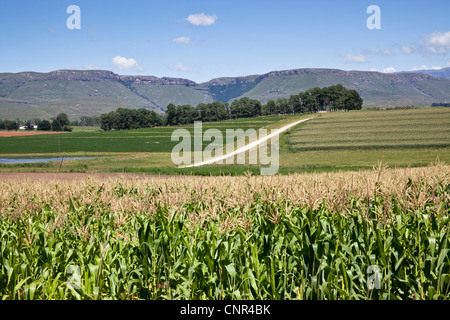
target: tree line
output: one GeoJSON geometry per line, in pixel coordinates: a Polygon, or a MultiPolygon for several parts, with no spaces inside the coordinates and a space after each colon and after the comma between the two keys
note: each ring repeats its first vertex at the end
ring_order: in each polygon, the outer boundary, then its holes
{"type": "Polygon", "coordinates": [[[232,119],[283,114],[310,113],[323,111],[352,110],[361,110],[363,101],[359,94],[356,90],[350,90],[339,84],[333,86],[322,88],[312,88],[297,95],[292,95],[288,98],[280,98],[275,101],[270,99],[264,106],[257,100],[246,97],[232,101],[231,103],[225,103],[218,101],[210,103],[201,103],[195,107],[188,104],[175,106],[174,104],[169,104],[164,115],[160,115],[155,112],[144,109],[130,109],[120,108],[107,114],[100,115],[101,129],[106,130],[113,130],[134,129],[168,125],[170,126],[191,124],[195,121],[211,122],[232,119]]]}
{"type": "Polygon", "coordinates": [[[5,129],[9,131],[17,131],[21,126],[25,130],[32,130],[36,129],[42,131],[72,131],[73,129],[69,120],[68,116],[64,113],[59,113],[55,118],[51,118],[51,120],[41,120],[40,118],[36,118],[25,121],[15,120],[0,120],[0,129],[5,129]]]}
{"type": "Polygon", "coordinates": [[[311,113],[323,111],[336,111],[341,110],[345,111],[362,109],[363,101],[359,94],[356,90],[346,88],[340,84],[328,87],[320,88],[316,87],[308,90],[297,95],[292,95],[288,98],[281,98],[276,101],[270,100],[263,106],[262,115],[298,113],[311,113]]]}
{"type": "Polygon", "coordinates": [[[159,126],[163,125],[163,118],[158,114],[155,111],[142,108],[134,109],[119,108],[115,111],[113,111],[106,114],[102,114],[100,117],[101,129],[106,131],[113,130],[124,130],[144,128],[159,126]]]}

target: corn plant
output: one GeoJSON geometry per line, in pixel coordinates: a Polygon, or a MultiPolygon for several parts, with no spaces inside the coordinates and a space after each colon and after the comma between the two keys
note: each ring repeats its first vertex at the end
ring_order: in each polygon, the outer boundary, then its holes
{"type": "Polygon", "coordinates": [[[342,300],[450,299],[449,170],[447,165],[439,164],[426,169],[393,170],[381,165],[371,172],[317,175],[296,175],[285,177],[217,177],[188,179],[129,181],[84,180],[77,189],[70,183],[39,186],[23,183],[0,184],[0,299],[34,300],[45,299],[225,299],[266,299],[342,300]]]}

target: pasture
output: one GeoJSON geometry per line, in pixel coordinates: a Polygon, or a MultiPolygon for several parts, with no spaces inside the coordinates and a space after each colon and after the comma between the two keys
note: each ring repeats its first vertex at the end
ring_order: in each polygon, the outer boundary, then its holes
{"type": "MultiPolygon", "coordinates": [[[[185,129],[189,131],[193,138],[194,130],[194,125],[188,125],[184,126],[159,127],[144,129],[102,132],[102,131],[85,130],[69,133],[54,134],[49,136],[45,135],[38,135],[23,137],[12,137],[0,140],[0,154],[21,154],[70,153],[90,152],[95,153],[118,153],[135,152],[158,153],[170,153],[172,149],[178,142],[176,141],[171,141],[172,132],[177,129],[185,129]]],[[[203,132],[211,128],[218,129],[224,133],[228,129],[236,129],[241,128],[245,130],[252,128],[256,130],[263,127],[271,129],[305,117],[304,115],[288,115],[284,116],[273,116],[232,120],[218,122],[202,123],[203,132]]],[[[205,146],[209,143],[205,142],[205,146]]]]}
{"type": "Polygon", "coordinates": [[[369,169],[375,165],[381,160],[391,166],[403,167],[412,166],[424,166],[438,159],[446,162],[450,162],[450,108],[439,108],[435,109],[421,109],[399,110],[340,112],[321,114],[316,118],[289,130],[281,139],[281,149],[280,162],[283,167],[294,169],[300,167],[315,167],[319,169],[325,167],[334,167],[342,170],[354,168],[369,169]]]}
{"type": "MultiPolygon", "coordinates": [[[[318,113],[316,118],[290,129],[280,137],[280,174],[312,172],[349,171],[363,169],[369,170],[381,160],[393,167],[425,166],[437,160],[450,162],[450,109],[445,108],[425,109],[318,113]]],[[[174,129],[187,129],[194,139],[194,125],[182,126],[121,131],[102,132],[94,128],[80,128],[78,132],[50,135],[20,137],[0,138],[0,153],[2,158],[22,157],[67,156],[65,157],[97,156],[101,158],[82,161],[65,161],[61,163],[47,164],[0,165],[0,172],[127,172],[156,174],[219,175],[223,174],[239,175],[248,171],[259,175],[259,167],[255,165],[208,165],[203,167],[179,169],[171,161],[171,150],[179,142],[170,140],[174,129]]],[[[257,129],[261,128],[274,129],[284,125],[311,116],[307,115],[285,115],[222,121],[202,124],[203,133],[210,128],[219,129],[224,135],[227,129],[257,129]]],[[[211,142],[203,142],[204,148],[211,142]]]]}
{"type": "Polygon", "coordinates": [[[301,128],[290,135],[287,141],[289,149],[293,151],[302,151],[319,150],[323,151],[334,150],[415,149],[448,148],[450,144],[450,109],[442,108],[438,109],[422,109],[350,112],[346,113],[341,112],[329,113],[305,124],[301,128]]]}

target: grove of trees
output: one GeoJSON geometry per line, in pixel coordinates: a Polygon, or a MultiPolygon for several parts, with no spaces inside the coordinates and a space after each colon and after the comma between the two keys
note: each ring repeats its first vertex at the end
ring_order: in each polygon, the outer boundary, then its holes
{"type": "Polygon", "coordinates": [[[333,86],[322,88],[315,87],[308,90],[297,95],[292,95],[288,98],[280,98],[275,101],[269,100],[262,108],[262,115],[284,114],[299,113],[310,113],[322,111],[336,111],[341,110],[345,111],[362,109],[363,101],[359,94],[356,90],[350,90],[339,84],[333,86]]]}
{"type": "Polygon", "coordinates": [[[179,105],[169,104],[164,115],[160,115],[155,112],[144,109],[128,109],[120,108],[115,111],[100,116],[101,129],[106,130],[118,130],[144,128],[165,125],[173,126],[190,124],[196,121],[201,121],[208,122],[268,115],[303,113],[310,113],[322,111],[355,110],[361,110],[363,101],[359,94],[356,90],[350,90],[339,84],[333,86],[322,88],[315,87],[308,90],[297,95],[292,95],[288,98],[280,98],[275,101],[270,99],[264,106],[259,101],[245,97],[235,100],[230,103],[224,103],[217,101],[210,103],[201,103],[195,107],[188,105],[179,105]]]}
{"type": "Polygon", "coordinates": [[[56,118],[52,120],[51,125],[51,130],[54,131],[72,131],[72,129],[73,129],[69,120],[67,114],[63,113],[59,113],[56,118]]]}
{"type": "Polygon", "coordinates": [[[5,130],[11,131],[18,130],[20,125],[19,124],[17,121],[3,120],[2,123],[2,128],[7,129],[5,130]]]}
{"type": "Polygon", "coordinates": [[[101,125],[101,129],[107,131],[114,129],[115,130],[123,130],[145,128],[157,126],[161,126],[163,123],[162,117],[154,111],[142,108],[138,109],[134,109],[118,108],[117,110],[100,116],[101,125]]]}
{"type": "Polygon", "coordinates": [[[68,117],[65,113],[59,113],[56,118],[52,118],[51,121],[47,120],[42,120],[38,118],[35,118],[24,121],[18,119],[13,121],[9,120],[0,120],[0,129],[5,129],[9,131],[17,131],[22,125],[24,130],[34,130],[37,125],[37,130],[46,131],[72,131],[73,127],[72,127],[68,117]]]}

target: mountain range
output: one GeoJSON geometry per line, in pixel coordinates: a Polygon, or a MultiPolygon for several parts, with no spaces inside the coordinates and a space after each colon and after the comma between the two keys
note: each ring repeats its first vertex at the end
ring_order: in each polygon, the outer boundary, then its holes
{"type": "Polygon", "coordinates": [[[411,71],[406,71],[409,73],[415,73],[426,74],[434,77],[438,77],[446,79],[450,79],[450,67],[446,67],[448,68],[434,69],[427,69],[411,71]]]}
{"type": "Polygon", "coordinates": [[[364,101],[363,107],[388,107],[402,105],[428,106],[435,102],[450,102],[450,68],[439,70],[425,70],[392,74],[363,71],[346,71],[334,69],[314,69],[310,68],[269,72],[261,75],[217,78],[203,83],[197,83],[188,79],[146,76],[119,75],[110,71],[98,70],[59,70],[47,73],[28,72],[12,73],[0,73],[0,119],[24,119],[39,118],[48,119],[63,111],[72,119],[85,115],[97,115],[115,110],[119,107],[134,108],[143,107],[163,113],[169,103],[194,105],[215,101],[230,102],[235,99],[246,96],[264,103],[270,99],[274,100],[299,93],[313,87],[322,87],[339,84],[359,92],[364,101]]]}

